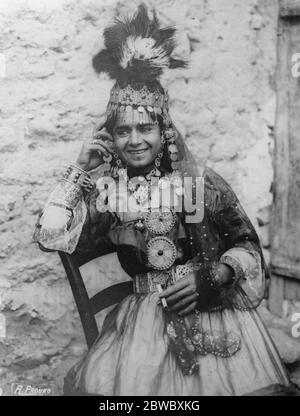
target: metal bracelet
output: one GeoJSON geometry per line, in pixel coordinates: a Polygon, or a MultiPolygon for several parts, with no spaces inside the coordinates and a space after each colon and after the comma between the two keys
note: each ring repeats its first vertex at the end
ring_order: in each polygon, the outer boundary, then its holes
{"type": "Polygon", "coordinates": [[[93,181],[92,181],[90,176],[88,173],[77,166],[72,164],[67,168],[65,173],[63,175],[63,180],[64,180],[76,186],[85,190],[85,191],[89,192],[93,189],[94,185],[93,181]]]}

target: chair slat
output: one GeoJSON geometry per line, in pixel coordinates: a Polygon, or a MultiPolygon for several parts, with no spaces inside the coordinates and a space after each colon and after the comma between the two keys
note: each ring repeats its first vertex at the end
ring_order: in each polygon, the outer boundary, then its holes
{"type": "Polygon", "coordinates": [[[79,314],[83,328],[87,344],[89,348],[91,347],[98,335],[98,329],[96,321],[90,302],[83,279],[80,272],[78,268],[74,263],[74,261],[70,255],[66,253],[60,251],[58,252],[65,270],[74,298],[79,314]]]}
{"type": "Polygon", "coordinates": [[[90,300],[91,307],[94,314],[96,314],[102,310],[112,305],[120,302],[127,296],[133,293],[133,283],[130,281],[124,282],[113,285],[99,292],[93,296],[90,300]]]}

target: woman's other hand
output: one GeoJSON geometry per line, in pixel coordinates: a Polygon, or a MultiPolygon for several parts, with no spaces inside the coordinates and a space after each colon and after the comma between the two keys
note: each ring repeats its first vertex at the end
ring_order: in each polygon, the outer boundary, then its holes
{"type": "Polygon", "coordinates": [[[159,295],[160,298],[164,297],[166,301],[168,306],[168,310],[172,312],[177,312],[180,316],[184,316],[190,314],[196,309],[197,305],[198,296],[196,280],[194,273],[190,273],[176,282],[171,286],[170,286],[159,295]]]}
{"type": "MultiPolygon", "coordinates": [[[[193,312],[197,307],[198,302],[200,294],[197,290],[198,287],[196,274],[192,272],[187,275],[179,280],[162,292],[161,292],[159,296],[160,298],[164,297],[166,301],[168,306],[168,310],[172,312],[177,312],[179,316],[184,316],[188,315],[193,312]]],[[[217,285],[222,286],[227,284],[232,281],[233,274],[233,270],[225,264],[221,263],[217,267],[217,285]]]]}
{"type": "Polygon", "coordinates": [[[86,171],[92,170],[96,168],[104,162],[103,156],[108,156],[112,151],[113,138],[107,131],[104,126],[105,125],[106,117],[103,117],[100,123],[94,128],[92,138],[83,144],[79,155],[76,161],[76,165],[80,168],[86,171]]]}

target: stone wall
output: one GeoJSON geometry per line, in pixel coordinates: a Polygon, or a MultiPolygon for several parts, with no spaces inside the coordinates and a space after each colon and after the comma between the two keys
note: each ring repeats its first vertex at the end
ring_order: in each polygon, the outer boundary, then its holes
{"type": "MultiPolygon", "coordinates": [[[[6,59],[6,74],[0,80],[0,247],[1,269],[0,283],[2,323],[6,322],[6,335],[3,324],[0,333],[0,387],[9,395],[10,382],[19,380],[39,383],[51,381],[55,384],[57,394],[61,393],[62,380],[68,368],[79,359],[85,349],[84,339],[72,296],[57,255],[40,252],[31,241],[36,216],[68,161],[74,161],[83,140],[91,135],[92,128],[104,110],[112,82],[105,76],[96,76],[91,66],[91,58],[102,46],[101,31],[114,14],[133,10],[138,2],[120,2],[113,0],[2,0],[0,11],[0,51],[6,59]]],[[[162,23],[177,25],[180,31],[178,53],[190,59],[190,67],[183,71],[176,70],[165,75],[162,82],[169,88],[173,118],[199,161],[204,160],[231,183],[261,235],[265,247],[268,247],[268,208],[271,203],[273,132],[275,109],[274,75],[276,62],[276,38],[278,7],[276,0],[186,0],[154,0],[145,2],[156,7],[162,23]]]]}

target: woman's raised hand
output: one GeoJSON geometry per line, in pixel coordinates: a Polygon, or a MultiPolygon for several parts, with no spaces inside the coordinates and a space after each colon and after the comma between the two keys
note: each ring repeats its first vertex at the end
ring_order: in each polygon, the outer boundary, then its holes
{"type": "Polygon", "coordinates": [[[105,127],[106,117],[104,116],[98,125],[97,124],[93,131],[92,138],[87,141],[83,143],[80,153],[76,161],[76,165],[80,168],[86,171],[92,170],[96,168],[104,162],[103,157],[108,156],[112,151],[113,140],[112,136],[108,133],[105,127]]]}

